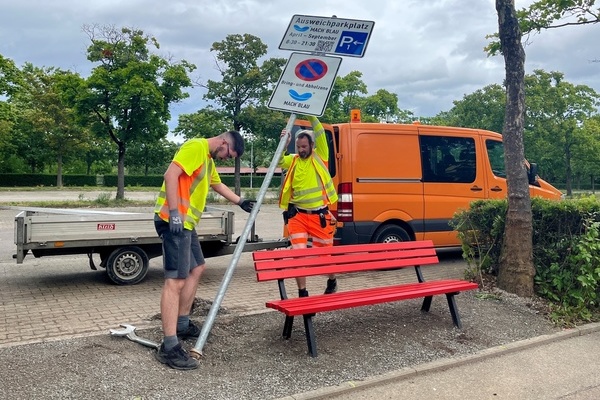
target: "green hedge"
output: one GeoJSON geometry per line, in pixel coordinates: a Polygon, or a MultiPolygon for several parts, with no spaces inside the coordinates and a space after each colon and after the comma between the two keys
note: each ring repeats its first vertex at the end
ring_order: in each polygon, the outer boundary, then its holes
{"type": "MultiPolygon", "coordinates": [[[[536,294],[553,302],[554,306],[552,318],[568,324],[576,320],[593,320],[593,315],[599,313],[600,289],[600,203],[596,197],[589,196],[576,199],[557,201],[536,198],[532,199],[533,237],[533,257],[536,271],[535,280],[535,288],[536,294]]],[[[496,274],[499,268],[507,208],[507,200],[480,200],[472,203],[469,209],[457,213],[452,222],[453,227],[457,230],[463,245],[463,253],[471,267],[471,278],[477,279],[480,273],[496,274]]]]}
{"type": "MultiPolygon", "coordinates": [[[[0,174],[0,186],[5,187],[56,187],[56,175],[46,174],[0,174]]],[[[94,186],[117,187],[117,175],[63,175],[63,186],[67,187],[71,186],[76,187],[94,186]]],[[[125,175],[125,186],[158,187],[162,185],[163,175],[142,176],[138,175],[125,175]]],[[[233,187],[235,183],[235,177],[232,175],[221,175],[222,182],[228,186],[233,187]]],[[[261,188],[264,179],[264,176],[252,176],[252,188],[261,188]]],[[[276,188],[280,186],[281,182],[281,175],[273,176],[269,186],[271,188],[276,188]]],[[[240,181],[241,187],[250,187],[250,176],[241,176],[240,181]]]]}

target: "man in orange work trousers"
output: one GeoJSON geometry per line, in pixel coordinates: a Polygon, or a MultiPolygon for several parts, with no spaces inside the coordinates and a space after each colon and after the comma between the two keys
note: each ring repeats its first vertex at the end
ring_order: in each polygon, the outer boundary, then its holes
{"type": "MultiPolygon", "coordinates": [[[[308,237],[312,238],[313,247],[322,247],[333,246],[333,237],[335,230],[336,221],[327,206],[336,202],[338,197],[328,170],[328,160],[329,152],[324,128],[317,118],[313,116],[306,117],[312,123],[312,130],[301,130],[296,135],[296,148],[297,154],[284,154],[278,166],[288,170],[281,190],[279,204],[280,208],[284,209],[283,216],[289,238],[293,249],[307,247],[308,237]]],[[[330,274],[324,294],[329,294],[337,291],[337,281],[334,275],[330,274]]],[[[296,278],[299,291],[299,298],[309,296],[306,287],[306,277],[296,278]]],[[[284,129],[281,136],[287,135],[286,149],[291,139],[289,132],[284,129]]]]}

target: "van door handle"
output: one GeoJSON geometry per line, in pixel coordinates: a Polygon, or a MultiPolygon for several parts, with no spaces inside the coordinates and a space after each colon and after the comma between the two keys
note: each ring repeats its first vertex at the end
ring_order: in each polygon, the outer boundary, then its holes
{"type": "Polygon", "coordinates": [[[477,191],[476,192],[480,191],[484,190],[483,189],[479,187],[476,185],[470,188],[472,189],[469,190],[473,191],[477,191]]]}
{"type": "Polygon", "coordinates": [[[496,192],[501,192],[502,190],[503,189],[498,186],[497,186],[492,188],[489,190],[496,192]]]}

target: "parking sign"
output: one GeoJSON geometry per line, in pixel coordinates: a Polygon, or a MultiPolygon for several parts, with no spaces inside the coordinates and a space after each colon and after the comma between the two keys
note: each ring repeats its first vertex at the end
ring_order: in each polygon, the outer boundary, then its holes
{"type": "Polygon", "coordinates": [[[280,44],[279,49],[286,50],[299,51],[357,57],[363,57],[374,25],[374,21],[369,21],[321,17],[316,16],[294,15],[280,44]]]}

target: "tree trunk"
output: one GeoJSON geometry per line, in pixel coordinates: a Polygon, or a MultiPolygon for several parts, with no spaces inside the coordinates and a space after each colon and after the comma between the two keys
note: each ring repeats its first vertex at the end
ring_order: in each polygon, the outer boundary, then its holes
{"type": "Polygon", "coordinates": [[[524,86],[524,69],[525,55],[521,40],[521,34],[513,0],[496,0],[496,8],[498,13],[499,31],[502,51],[505,60],[507,98],[505,119],[503,134],[508,193],[508,206],[503,244],[501,252],[498,279],[498,286],[502,289],[520,296],[529,297],[533,295],[533,279],[535,272],[533,263],[532,226],[532,214],[527,173],[524,155],[523,134],[525,97],[524,86]]]}
{"type": "Polygon", "coordinates": [[[62,188],[63,186],[63,182],[62,169],[63,165],[62,160],[62,154],[59,154],[57,160],[57,180],[56,184],[57,188],[62,188]]]}
{"type": "Polygon", "coordinates": [[[117,183],[117,187],[116,200],[124,200],[124,171],[125,149],[125,144],[121,141],[118,145],[118,168],[117,183]]]}
{"type": "Polygon", "coordinates": [[[573,182],[571,162],[571,149],[570,142],[572,141],[572,137],[571,132],[567,132],[566,135],[565,153],[566,173],[566,193],[568,197],[572,196],[573,192],[573,182]]]}
{"type": "Polygon", "coordinates": [[[234,192],[238,195],[241,195],[241,161],[239,157],[236,157],[235,160],[235,175],[234,173],[235,188],[234,192]]]}

